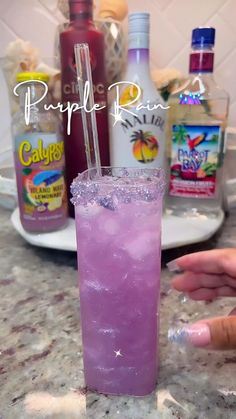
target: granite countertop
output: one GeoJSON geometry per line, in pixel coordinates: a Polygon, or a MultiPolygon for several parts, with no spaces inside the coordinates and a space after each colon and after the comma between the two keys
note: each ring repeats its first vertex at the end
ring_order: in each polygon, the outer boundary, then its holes
{"type": "MultiPolygon", "coordinates": [[[[31,247],[15,232],[10,222],[10,213],[0,208],[0,325],[0,419],[11,419],[45,418],[138,419],[178,418],[183,419],[236,419],[236,352],[210,352],[202,350],[182,349],[167,342],[167,330],[170,325],[181,324],[211,315],[228,313],[236,303],[231,299],[219,300],[210,304],[182,301],[178,294],[169,290],[170,274],[163,268],[162,279],[160,358],[159,384],[156,392],[149,396],[141,398],[106,396],[86,392],[83,386],[83,375],[76,265],[76,254],[31,247]]],[[[164,252],[163,263],[184,253],[195,250],[225,247],[236,247],[236,210],[227,219],[222,229],[212,240],[197,246],[164,252]]]]}

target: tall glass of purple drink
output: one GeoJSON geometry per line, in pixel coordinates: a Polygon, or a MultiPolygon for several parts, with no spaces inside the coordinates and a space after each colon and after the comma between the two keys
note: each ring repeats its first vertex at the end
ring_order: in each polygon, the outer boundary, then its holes
{"type": "Polygon", "coordinates": [[[98,175],[96,169],[90,169],[79,175],[72,185],[73,202],[75,206],[78,256],[79,283],[85,381],[89,389],[103,393],[142,396],[154,391],[157,379],[158,355],[158,327],[161,251],[161,226],[162,204],[164,189],[164,177],[162,169],[146,169],[102,168],[102,176],[98,175]]]}

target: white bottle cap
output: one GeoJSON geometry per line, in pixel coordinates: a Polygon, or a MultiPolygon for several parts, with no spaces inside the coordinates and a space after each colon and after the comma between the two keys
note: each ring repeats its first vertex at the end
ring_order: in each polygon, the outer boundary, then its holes
{"type": "Polygon", "coordinates": [[[136,48],[148,49],[149,47],[149,42],[150,20],[150,14],[148,13],[131,13],[133,14],[129,14],[129,26],[128,24],[129,32],[129,49],[138,49],[136,48]]]}
{"type": "Polygon", "coordinates": [[[150,28],[150,14],[148,13],[132,13],[130,14],[129,15],[129,34],[134,33],[144,33],[149,34],[150,28]]]}

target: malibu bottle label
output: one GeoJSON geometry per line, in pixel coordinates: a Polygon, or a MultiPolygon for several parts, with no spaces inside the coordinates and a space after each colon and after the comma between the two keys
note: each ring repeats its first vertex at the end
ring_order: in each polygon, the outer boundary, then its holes
{"type": "Polygon", "coordinates": [[[115,166],[140,167],[154,168],[163,167],[164,162],[165,140],[164,135],[165,115],[164,110],[160,109],[158,112],[144,111],[138,111],[136,115],[128,115],[128,117],[122,117],[122,121],[119,122],[112,128],[110,150],[111,148],[111,164],[115,166]]]}

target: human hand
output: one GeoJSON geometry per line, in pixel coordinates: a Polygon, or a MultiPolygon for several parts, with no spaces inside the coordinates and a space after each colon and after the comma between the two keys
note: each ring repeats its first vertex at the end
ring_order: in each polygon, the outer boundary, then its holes
{"type": "MultiPolygon", "coordinates": [[[[212,300],[218,297],[236,297],[236,249],[223,249],[221,250],[216,250],[200,252],[186,255],[169,263],[168,266],[171,271],[182,271],[183,273],[174,277],[172,281],[172,287],[177,290],[186,293],[192,300],[212,300]]],[[[169,332],[169,339],[180,344],[189,344],[195,346],[216,349],[236,349],[236,309],[231,312],[229,316],[203,320],[180,329],[171,329],[169,332]]]]}

